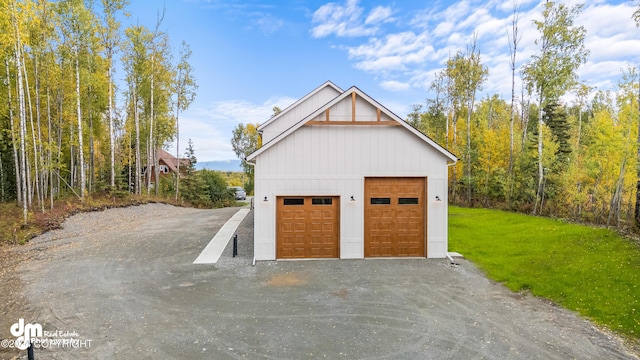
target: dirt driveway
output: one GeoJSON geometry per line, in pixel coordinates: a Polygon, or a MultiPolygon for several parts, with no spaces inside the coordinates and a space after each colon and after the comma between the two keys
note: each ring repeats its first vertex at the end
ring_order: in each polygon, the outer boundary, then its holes
{"type": "MultiPolygon", "coordinates": [[[[64,223],[64,228],[39,237],[23,247],[3,248],[0,291],[1,312],[0,339],[13,340],[9,329],[20,317],[30,324],[40,324],[50,339],[61,341],[35,351],[36,359],[302,359],[306,358],[357,359],[638,359],[615,337],[600,331],[588,322],[563,309],[531,296],[515,294],[486,279],[472,264],[464,260],[456,267],[443,260],[366,260],[261,262],[252,267],[252,212],[238,228],[240,257],[232,258],[229,245],[216,265],[193,265],[193,260],[237,209],[199,210],[153,204],[77,215],[64,223]]],[[[26,352],[0,348],[0,358],[26,358],[26,352]]]]}

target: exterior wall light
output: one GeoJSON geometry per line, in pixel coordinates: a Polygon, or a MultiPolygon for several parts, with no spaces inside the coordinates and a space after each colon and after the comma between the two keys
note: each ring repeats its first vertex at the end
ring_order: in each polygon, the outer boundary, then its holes
{"type": "Polygon", "coordinates": [[[262,201],[267,202],[268,200],[267,196],[264,196],[264,200],[262,201]]]}
{"type": "Polygon", "coordinates": [[[350,197],[350,201],[355,202],[355,199],[353,195],[350,197]]]}
{"type": "Polygon", "coordinates": [[[435,197],[435,201],[439,202],[442,201],[438,195],[435,197]]]}

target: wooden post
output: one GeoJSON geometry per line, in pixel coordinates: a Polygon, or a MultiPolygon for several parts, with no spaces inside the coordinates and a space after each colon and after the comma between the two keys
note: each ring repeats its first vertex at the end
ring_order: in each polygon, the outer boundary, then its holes
{"type": "Polygon", "coordinates": [[[352,97],[352,122],[355,122],[356,114],[356,95],[355,91],[351,93],[352,97]]]}

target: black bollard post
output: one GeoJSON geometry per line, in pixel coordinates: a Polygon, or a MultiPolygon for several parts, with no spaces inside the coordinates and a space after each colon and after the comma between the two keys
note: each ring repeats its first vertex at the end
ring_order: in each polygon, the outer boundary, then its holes
{"type": "Polygon", "coordinates": [[[34,349],[33,342],[30,342],[30,344],[28,348],[27,349],[28,360],[34,360],[34,349]]]}
{"type": "Polygon", "coordinates": [[[238,243],[237,234],[235,234],[233,240],[233,257],[236,257],[238,254],[238,243]]]}

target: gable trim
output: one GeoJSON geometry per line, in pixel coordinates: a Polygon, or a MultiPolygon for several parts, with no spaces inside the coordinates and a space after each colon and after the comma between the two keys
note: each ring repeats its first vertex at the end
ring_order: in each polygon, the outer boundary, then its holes
{"type": "Polygon", "coordinates": [[[318,125],[324,126],[341,125],[351,125],[356,126],[363,125],[386,126],[402,126],[395,121],[338,121],[332,120],[326,121],[310,120],[303,125],[307,126],[318,125]]]}
{"type": "Polygon", "coordinates": [[[257,127],[257,131],[260,132],[266,127],[270,124],[274,122],[278,119],[283,116],[298,105],[311,97],[323,89],[327,87],[331,87],[339,93],[343,93],[344,91],[332,82],[328,81],[323,84],[307,94],[287,107],[283,110],[277,115],[273,116],[269,119],[257,127]]]}
{"type": "MultiPolygon", "coordinates": [[[[324,112],[328,113],[329,108],[351,95],[354,100],[355,96],[359,96],[377,108],[377,112],[382,113],[389,117],[395,123],[403,127],[430,145],[443,155],[450,161],[454,163],[459,159],[452,153],[412,126],[365,93],[355,86],[353,86],[342,93],[295,124],[275,137],[270,141],[249,155],[245,161],[255,164],[256,157],[266,151],[271,147],[294,132],[305,124],[315,125],[324,121],[314,121],[310,119],[315,119],[324,112]]],[[[344,124],[338,124],[337,122],[325,121],[327,124],[334,123],[337,125],[354,125],[359,122],[352,119],[352,121],[344,121],[344,124]]],[[[392,121],[373,121],[372,123],[384,124],[392,121]]],[[[317,91],[325,86],[322,86],[314,91],[317,91]]],[[[355,101],[352,99],[354,106],[355,108],[355,101]]],[[[380,114],[376,116],[380,120],[380,114]]],[[[366,126],[372,124],[362,124],[366,126]]]]}

